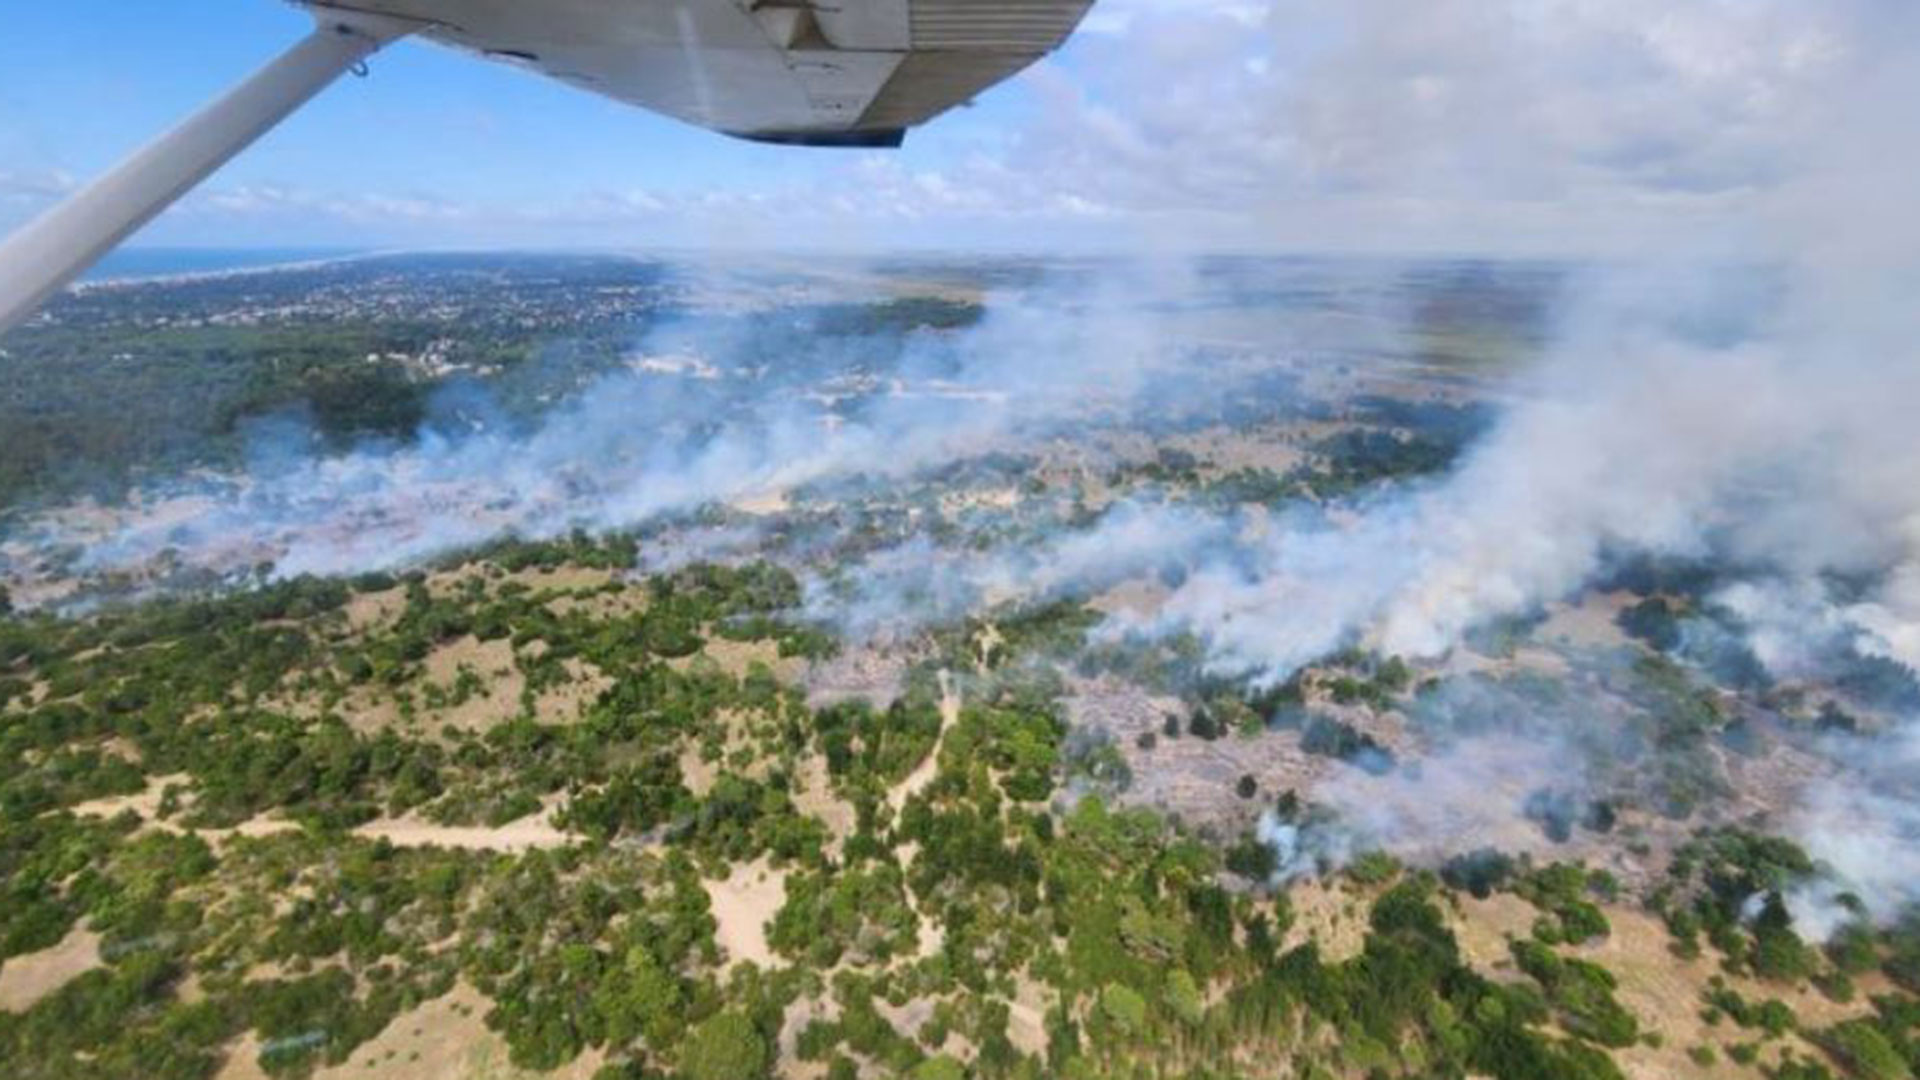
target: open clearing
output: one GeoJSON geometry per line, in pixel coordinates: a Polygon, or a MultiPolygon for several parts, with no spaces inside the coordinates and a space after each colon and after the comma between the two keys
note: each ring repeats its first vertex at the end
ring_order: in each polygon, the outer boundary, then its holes
{"type": "Polygon", "coordinates": [[[79,975],[101,965],[100,936],[77,925],[62,941],[47,949],[10,958],[0,968],[0,1011],[23,1012],[79,975]]]}
{"type": "Polygon", "coordinates": [[[705,882],[717,927],[714,938],[726,953],[729,968],[747,961],[767,969],[777,962],[767,942],[766,927],[786,901],[786,873],[772,869],[764,858],[736,867],[726,879],[705,882]]]}

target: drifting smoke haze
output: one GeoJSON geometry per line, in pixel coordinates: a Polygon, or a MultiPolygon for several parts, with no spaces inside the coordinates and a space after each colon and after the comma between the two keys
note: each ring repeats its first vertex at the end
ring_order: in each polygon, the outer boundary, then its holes
{"type": "MultiPolygon", "coordinates": [[[[1717,270],[1647,266],[1592,273],[1574,286],[1559,337],[1517,405],[1443,484],[1312,532],[1279,529],[1264,541],[1262,557],[1199,569],[1169,598],[1156,623],[1198,632],[1219,667],[1279,679],[1332,650],[1356,641],[1388,653],[1437,658],[1474,626],[1577,594],[1619,553],[1655,553],[1754,569],[1756,580],[1729,586],[1720,600],[1749,623],[1757,655],[1779,677],[1806,675],[1819,659],[1856,651],[1913,666],[1920,660],[1920,441],[1912,433],[1920,392],[1915,295],[1920,241],[1910,203],[1912,113],[1888,105],[1914,97],[1913,14],[1885,4],[1835,7],[1818,40],[1845,61],[1773,87],[1805,93],[1786,110],[1777,160],[1798,170],[1779,179],[1717,270]],[[1765,273],[1726,257],[1737,252],[1764,261],[1765,273]],[[1835,579],[1871,582],[1842,596],[1835,579]]],[[[1793,828],[1882,917],[1915,899],[1911,859],[1920,817],[1903,755],[1874,744],[1878,767],[1811,788],[1793,828]]],[[[1380,785],[1356,773],[1360,798],[1335,785],[1318,792],[1377,835],[1430,839],[1458,828],[1451,791],[1476,793],[1503,770],[1495,747],[1460,745],[1419,778],[1380,785]],[[1394,798],[1393,783],[1410,786],[1412,798],[1394,798]]],[[[1817,932],[1835,923],[1802,899],[1803,920],[1817,932]]],[[[1372,46],[1430,37],[1380,28],[1372,46]]],[[[1914,730],[1904,725],[1883,740],[1910,749],[1914,730]]],[[[1301,851],[1297,837],[1273,833],[1283,856],[1301,851]]],[[[1376,131],[1371,115],[1345,129],[1376,131]]]]}
{"type": "MultiPolygon", "coordinates": [[[[1262,163],[1291,174],[1311,159],[1343,208],[1392,200],[1406,173],[1437,177],[1439,206],[1470,205],[1477,184],[1510,198],[1570,201],[1591,181],[1620,212],[1619,174],[1634,168],[1670,170],[1662,198],[1724,201],[1737,172],[1742,229],[1642,246],[1633,266],[1587,267],[1567,282],[1552,340],[1494,428],[1445,476],[1326,509],[1235,516],[1173,501],[1117,503],[1085,521],[980,552],[917,536],[810,580],[809,612],[861,634],[953,618],[994,600],[1091,593],[1146,576],[1170,588],[1155,610],[1112,615],[1107,635],[1194,634],[1215,670],[1269,685],[1350,644],[1411,658],[1444,658],[1473,628],[1577,596],[1622,557],[1650,553],[1740,568],[1713,596],[1773,678],[1800,680],[1855,652],[1920,667],[1920,370],[1912,111],[1913,15],[1864,1],[1809,15],[1786,4],[1710,5],[1744,49],[1786,23],[1809,44],[1766,79],[1722,87],[1710,63],[1693,58],[1712,90],[1658,124],[1659,99],[1597,97],[1583,75],[1502,130],[1500,116],[1572,48],[1552,24],[1611,19],[1587,3],[1540,4],[1518,31],[1476,4],[1401,5],[1353,4],[1336,42],[1302,62],[1313,71],[1355,70],[1268,114],[1237,104],[1196,135],[1228,148],[1218,157],[1187,144],[1184,165],[1245,174],[1207,177],[1255,201],[1262,163]],[[1666,153],[1660,141],[1770,121],[1759,168],[1725,137],[1666,153]],[[1387,70],[1398,81],[1438,80],[1427,109],[1362,82],[1387,70]],[[1612,133],[1607,146],[1567,150],[1563,133],[1589,123],[1612,133]],[[1408,47],[1450,41],[1446,70],[1422,72],[1408,47]],[[1517,46],[1542,41],[1562,47],[1534,56],[1517,46]],[[1271,141],[1278,115],[1293,141],[1271,141]]],[[[285,455],[265,440],[257,469],[150,522],[80,539],[85,570],[137,567],[161,554],[222,567],[270,557],[280,575],[392,568],[499,536],[627,529],[663,516],[857,475],[901,477],[1017,439],[1040,440],[1093,420],[1151,417],[1179,407],[1169,385],[1207,402],[1222,391],[1168,320],[1204,290],[1195,273],[1156,261],[1139,270],[1079,272],[1066,285],[993,298],[979,327],[907,339],[896,364],[841,404],[798,393],[755,394],[729,340],[679,337],[640,345],[642,354],[694,357],[718,379],[618,373],[584,390],[526,434],[490,430],[322,458],[285,455]]],[[[1609,717],[1596,709],[1526,742],[1469,733],[1414,767],[1342,771],[1312,796],[1341,815],[1344,831],[1313,838],[1272,817],[1262,826],[1288,873],[1366,842],[1414,853],[1463,836],[1510,843],[1528,793],[1550,780],[1573,788],[1609,717]]],[[[1920,729],[1898,716],[1895,731],[1834,751],[1846,774],[1809,787],[1788,823],[1882,917],[1919,898],[1920,798],[1912,782],[1920,729]]],[[[1634,5],[1683,52],[1704,16],[1634,5]]],[[[1801,924],[1818,933],[1836,925],[1830,890],[1796,897],[1801,924]]],[[[1225,21],[1279,41],[1280,15],[1251,4],[1225,21]]],[[[1219,41],[1180,38],[1159,64],[1216,59],[1219,41]]],[[[1222,76],[1262,102],[1270,67],[1222,76]]],[[[1159,172],[1099,169],[1102,185],[1152,185],[1159,172]]],[[[730,526],[706,537],[714,550],[746,549],[755,535],[730,526]]],[[[44,542],[77,539],[43,520],[44,542]]]]}
{"type": "Polygon", "coordinates": [[[1551,854],[1534,822],[1521,812],[1528,798],[1548,783],[1574,784],[1580,779],[1568,769],[1578,755],[1550,737],[1540,741],[1471,736],[1409,766],[1389,769],[1345,768],[1314,788],[1313,801],[1326,815],[1319,821],[1291,822],[1269,812],[1261,818],[1259,833],[1278,854],[1275,880],[1289,881],[1311,876],[1330,866],[1342,865],[1358,852],[1382,849],[1423,865],[1438,865],[1454,854],[1486,848],[1551,854]]]}
{"type": "MultiPolygon", "coordinates": [[[[894,477],[977,452],[1015,434],[1035,437],[1068,418],[1134,414],[1144,379],[1173,362],[1140,299],[1178,300],[1177,276],[1103,277],[1089,288],[1076,281],[1042,297],[988,303],[983,324],[962,334],[909,336],[895,357],[862,354],[876,343],[793,334],[773,343],[732,334],[670,331],[636,349],[637,370],[600,377],[523,434],[496,420],[479,431],[422,430],[414,446],[374,445],[343,455],[312,456],[310,435],[296,422],[267,422],[252,433],[253,468],[241,476],[159,493],[154,511],[90,528],[59,512],[30,523],[19,534],[42,546],[84,546],[81,572],[136,571],[164,554],[169,561],[228,573],[267,560],[277,576],[346,574],[405,566],[507,534],[531,538],[631,528],[659,516],[786,490],[855,473],[894,477]],[[768,354],[768,365],[798,367],[828,377],[827,387],[769,388],[751,361],[768,354]]],[[[488,416],[488,403],[465,392],[458,406],[488,416]]]]}
{"type": "MultiPolygon", "coordinates": [[[[810,581],[808,611],[814,619],[832,622],[857,637],[933,625],[1003,601],[1038,602],[1099,592],[1129,580],[1228,557],[1238,548],[1241,525],[1229,518],[1184,507],[1126,501],[1110,507],[1088,528],[1065,530],[1034,543],[1004,546],[987,552],[949,550],[921,537],[870,555],[849,572],[810,581]]],[[[1126,624],[1116,623],[1109,632],[1122,632],[1126,624]]]]}

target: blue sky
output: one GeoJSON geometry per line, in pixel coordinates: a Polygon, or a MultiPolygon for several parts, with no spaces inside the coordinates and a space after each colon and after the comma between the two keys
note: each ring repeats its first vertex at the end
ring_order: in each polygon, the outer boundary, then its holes
{"type": "MultiPolygon", "coordinates": [[[[142,244],[188,245],[1120,249],[1606,252],[1738,236],[1753,212],[1790,182],[1807,132],[1817,130],[1831,84],[1888,36],[1882,0],[1710,0],[1679,6],[1656,0],[1101,0],[1087,27],[1054,58],[911,136],[903,152],[813,152],[741,143],[423,43],[403,42],[375,59],[371,79],[344,79],[137,239],[142,244]]],[[[0,55],[0,228],[13,226],[251,71],[305,33],[306,15],[279,0],[67,0],[13,5],[0,55]]]]}
{"type": "MultiPolygon", "coordinates": [[[[369,79],[344,79],[213,178],[209,191],[268,190],[311,198],[367,196],[454,204],[543,206],[645,193],[684,198],[829,184],[855,167],[861,154],[772,148],[734,140],[423,42],[401,42],[375,58],[369,79]]],[[[45,187],[92,175],[238,80],[301,36],[311,21],[300,10],[275,0],[170,0],[165,4],[119,0],[64,0],[10,11],[0,55],[0,168],[21,187],[45,187]]],[[[359,242],[409,238],[405,225],[382,221],[342,222],[329,213],[217,214],[204,205],[171,214],[140,239],[179,244],[359,242]]],[[[1020,85],[1001,88],[914,136],[897,164],[907,168],[940,168],[967,154],[990,153],[1026,106],[1020,85]]],[[[0,224],[14,224],[30,209],[25,198],[0,206],[0,224]]],[[[576,244],[591,227],[556,227],[553,241],[576,244]]],[[[420,231],[457,242],[461,228],[420,231]]],[[[507,230],[512,239],[539,240],[527,230],[507,230]]]]}

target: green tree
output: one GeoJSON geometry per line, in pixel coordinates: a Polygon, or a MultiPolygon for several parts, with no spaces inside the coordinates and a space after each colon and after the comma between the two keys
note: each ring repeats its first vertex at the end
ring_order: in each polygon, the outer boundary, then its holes
{"type": "Polygon", "coordinates": [[[909,1080],[964,1080],[966,1073],[961,1063],[949,1055],[942,1054],[928,1059],[912,1070],[909,1080]]]}
{"type": "Polygon", "coordinates": [[[682,1049],[681,1066],[688,1080],[758,1080],[765,1075],[768,1063],[766,1043],[749,1018],[738,1012],[729,1010],[715,1014],[693,1030],[682,1049]]]}
{"type": "Polygon", "coordinates": [[[1147,1006],[1145,1001],[1137,992],[1126,986],[1118,983],[1111,983],[1106,986],[1101,995],[1101,1006],[1106,1015],[1125,1032],[1137,1034],[1145,1029],[1147,1015],[1147,1006]]]}
{"type": "Polygon", "coordinates": [[[1172,1013],[1188,1026],[1198,1026],[1204,1018],[1205,1004],[1195,980],[1185,968],[1176,968],[1168,976],[1163,993],[1163,1002],[1172,1013]]]}
{"type": "Polygon", "coordinates": [[[609,1038],[616,1043],[624,1043],[640,1037],[656,1049],[666,1049],[681,1027],[682,991],[676,979],[666,971],[647,949],[637,946],[629,950],[622,968],[603,981],[596,994],[596,1005],[606,1022],[609,1038]]]}
{"type": "Polygon", "coordinates": [[[1832,1056],[1856,1075],[1871,1080],[1910,1080],[1912,1073],[1895,1048],[1874,1024],[1865,1020],[1851,1020],[1838,1025],[1823,1034],[1820,1041],[1832,1056]]]}

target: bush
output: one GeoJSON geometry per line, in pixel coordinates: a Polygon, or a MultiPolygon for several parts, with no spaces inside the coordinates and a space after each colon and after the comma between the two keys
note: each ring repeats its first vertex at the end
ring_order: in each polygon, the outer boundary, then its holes
{"type": "Polygon", "coordinates": [[[1107,985],[1101,995],[1101,1010],[1115,1025],[1128,1034],[1139,1034],[1145,1030],[1147,1018],[1147,1006],[1145,1001],[1137,992],[1122,984],[1114,983],[1107,985]]]}
{"type": "Polygon", "coordinates": [[[1874,1024],[1864,1019],[1844,1022],[1822,1033],[1817,1041],[1836,1061],[1864,1080],[1910,1080],[1912,1073],[1895,1048],[1874,1024]]]}
{"type": "Polygon", "coordinates": [[[766,1075],[768,1066],[766,1042],[750,1020],[740,1012],[729,1010],[715,1014],[693,1029],[682,1049],[681,1067],[688,1080],[758,1080],[766,1075]]]}

